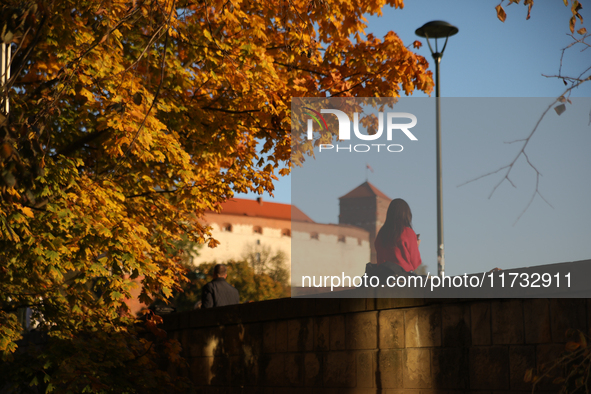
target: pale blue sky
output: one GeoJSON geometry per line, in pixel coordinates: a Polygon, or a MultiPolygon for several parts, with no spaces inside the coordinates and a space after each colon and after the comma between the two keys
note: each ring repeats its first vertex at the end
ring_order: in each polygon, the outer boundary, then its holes
{"type": "MultiPolygon", "coordinates": [[[[464,104],[488,105],[485,99],[467,101],[445,100],[449,113],[443,113],[443,171],[446,274],[477,272],[495,267],[508,268],[578,260],[591,258],[591,210],[588,205],[591,200],[591,128],[588,124],[591,99],[579,100],[560,117],[551,112],[546,127],[535,135],[528,150],[530,157],[542,173],[540,190],[553,206],[549,206],[537,196],[530,208],[514,226],[515,221],[526,205],[535,187],[535,173],[521,160],[515,168],[514,179],[517,189],[504,182],[492,198],[487,197],[503,175],[495,175],[458,188],[459,184],[507,164],[515,157],[516,147],[503,142],[525,137],[530,130],[525,114],[522,118],[524,130],[495,130],[495,120],[483,122],[481,130],[461,133],[449,129],[464,104]]],[[[414,30],[430,20],[444,20],[457,26],[460,33],[450,38],[441,65],[441,97],[494,97],[556,97],[566,89],[562,81],[543,77],[558,74],[561,49],[573,41],[567,34],[570,11],[561,0],[550,0],[534,3],[531,20],[524,20],[528,10],[522,5],[505,6],[508,16],[505,24],[498,21],[494,7],[498,2],[462,0],[450,1],[406,0],[404,10],[385,9],[383,18],[370,17],[367,30],[382,38],[389,30],[395,31],[408,46],[417,38],[425,44],[418,52],[432,61],[425,40],[415,36],[414,30]]],[[[404,197],[413,209],[415,231],[422,234],[421,251],[424,263],[433,271],[436,265],[435,168],[434,135],[425,134],[419,139],[421,149],[405,151],[404,160],[396,164],[403,174],[420,179],[420,183],[403,183],[403,190],[393,187],[391,178],[384,174],[392,169],[386,164],[370,162],[375,171],[368,179],[392,198],[404,197]]],[[[338,222],[338,197],[365,181],[365,166],[358,165],[347,179],[341,179],[333,186],[335,196],[327,196],[326,201],[296,202],[297,206],[318,222],[338,222]]],[[[591,65],[591,50],[582,52],[576,47],[568,52],[563,63],[563,74],[576,76],[591,65]]],[[[533,124],[551,100],[508,101],[527,109],[533,124]]],[[[291,176],[277,181],[274,202],[291,203],[291,176]]],[[[571,93],[574,97],[591,97],[591,81],[571,93]]],[[[478,121],[467,116],[470,131],[478,121]]],[[[502,106],[502,99],[494,99],[489,104],[502,106]]]]}

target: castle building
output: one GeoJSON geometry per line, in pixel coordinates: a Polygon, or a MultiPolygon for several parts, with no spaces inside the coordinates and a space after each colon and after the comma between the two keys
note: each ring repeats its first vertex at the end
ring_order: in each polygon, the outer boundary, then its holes
{"type": "Polygon", "coordinates": [[[390,198],[368,182],[366,182],[339,198],[340,206],[339,224],[331,224],[317,223],[294,205],[268,202],[260,198],[253,200],[235,198],[223,203],[221,213],[207,212],[204,217],[204,223],[212,227],[212,236],[221,243],[215,248],[203,247],[197,251],[198,255],[194,260],[194,264],[205,262],[241,260],[261,258],[265,255],[283,253],[293,278],[291,286],[302,286],[302,276],[314,276],[338,274],[353,275],[363,275],[366,262],[376,262],[375,252],[373,245],[377,233],[384,222],[390,198]]]}
{"type": "Polygon", "coordinates": [[[291,226],[292,220],[307,223],[314,223],[311,219],[296,207],[286,204],[263,201],[263,199],[252,200],[235,198],[223,203],[221,213],[206,212],[204,216],[205,223],[212,227],[212,236],[221,243],[215,248],[203,247],[197,251],[199,255],[194,261],[198,264],[202,262],[223,262],[232,260],[237,261],[243,260],[250,254],[274,253],[283,252],[287,258],[287,264],[291,266],[291,226]]]}

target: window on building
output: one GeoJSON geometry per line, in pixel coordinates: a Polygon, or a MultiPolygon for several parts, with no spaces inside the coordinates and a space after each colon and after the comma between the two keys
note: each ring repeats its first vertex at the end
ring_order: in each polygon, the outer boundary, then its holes
{"type": "Polygon", "coordinates": [[[291,232],[290,229],[282,229],[281,231],[281,235],[286,237],[290,237],[291,236],[291,232]]]}
{"type": "Polygon", "coordinates": [[[319,234],[315,232],[314,233],[310,233],[310,239],[317,240],[319,240],[319,234]]]}
{"type": "Polygon", "coordinates": [[[223,232],[232,232],[232,225],[228,223],[226,223],[221,226],[223,232]]]}
{"type": "Polygon", "coordinates": [[[346,243],[346,236],[344,235],[339,235],[338,238],[338,242],[342,243],[346,243]]]}
{"type": "Polygon", "coordinates": [[[358,241],[358,246],[362,246],[362,240],[360,239],[356,240],[358,241]]]}
{"type": "Polygon", "coordinates": [[[258,234],[262,234],[263,232],[262,227],[258,226],[254,226],[253,229],[253,233],[258,234]]]}

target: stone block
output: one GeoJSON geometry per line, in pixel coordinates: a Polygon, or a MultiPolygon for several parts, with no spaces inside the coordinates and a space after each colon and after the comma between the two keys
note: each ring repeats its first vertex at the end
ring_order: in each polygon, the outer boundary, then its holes
{"type": "Polygon", "coordinates": [[[263,353],[272,353],[276,352],[276,332],[277,324],[275,321],[263,323],[263,353]]]}
{"type": "Polygon", "coordinates": [[[163,328],[168,332],[173,331],[178,329],[179,324],[179,320],[178,313],[173,313],[175,314],[171,314],[163,316],[163,328]]]}
{"type": "Polygon", "coordinates": [[[366,298],[348,298],[346,299],[341,299],[340,309],[341,313],[363,312],[366,311],[366,298]]]}
{"type": "Polygon", "coordinates": [[[374,370],[375,358],[377,353],[374,351],[370,352],[363,352],[357,353],[356,367],[357,371],[357,383],[356,387],[369,388],[374,387],[374,383],[375,377],[374,370]]]}
{"type": "Polygon", "coordinates": [[[188,329],[190,325],[189,323],[190,319],[190,315],[192,314],[192,311],[186,311],[188,312],[183,312],[176,314],[178,315],[179,329],[182,330],[188,329]]]}
{"type": "Polygon", "coordinates": [[[425,305],[426,303],[425,299],[415,298],[376,298],[376,302],[375,309],[379,310],[401,308],[416,307],[425,305]]]}
{"type": "Polygon", "coordinates": [[[345,324],[345,332],[346,348],[350,350],[373,349],[377,348],[377,312],[373,311],[374,312],[368,312],[348,314],[346,315],[345,324]]]}
{"type": "Polygon", "coordinates": [[[242,370],[244,385],[251,386],[256,386],[261,383],[259,380],[261,365],[264,358],[262,354],[258,353],[254,353],[249,345],[248,339],[243,346],[243,350],[238,359],[232,358],[231,360],[233,367],[238,368],[239,365],[242,370]]]}
{"type": "Polygon", "coordinates": [[[551,330],[552,342],[566,342],[572,338],[566,335],[568,330],[575,330],[577,329],[587,333],[586,322],[586,299],[550,299],[551,330]]]}
{"type": "Polygon", "coordinates": [[[305,392],[302,391],[303,394],[340,394],[341,390],[343,389],[331,388],[307,388],[305,392]]]}
{"type": "Polygon", "coordinates": [[[236,356],[240,354],[243,343],[244,335],[245,331],[244,327],[241,323],[240,325],[232,325],[224,327],[224,353],[229,356],[236,356]]]}
{"type": "Polygon", "coordinates": [[[205,356],[206,334],[207,330],[203,329],[191,329],[186,331],[189,333],[189,340],[188,349],[190,357],[198,357],[205,356]]]}
{"type": "Polygon", "coordinates": [[[468,388],[469,354],[467,348],[437,348],[431,350],[432,362],[433,388],[452,390],[450,389],[460,390],[464,390],[468,388]]]}
{"type": "Polygon", "coordinates": [[[318,387],[322,386],[322,356],[317,353],[306,353],[304,357],[304,369],[305,373],[304,382],[305,386],[309,387],[311,386],[318,387]]]}
{"type": "Polygon", "coordinates": [[[199,330],[204,334],[202,351],[202,355],[207,357],[218,356],[224,356],[223,341],[223,331],[221,327],[211,327],[199,330]]]}
{"type": "Polygon", "coordinates": [[[471,339],[470,306],[464,303],[459,304],[446,304],[442,305],[442,346],[449,347],[462,347],[471,345],[471,339]]]}
{"type": "Polygon", "coordinates": [[[330,350],[345,350],[345,319],[344,315],[337,315],[335,316],[330,316],[329,320],[330,340],[330,350]]]}
{"type": "Polygon", "coordinates": [[[288,352],[288,323],[285,319],[277,322],[276,329],[276,352],[288,352]]]}
{"type": "Polygon", "coordinates": [[[376,387],[380,389],[395,388],[403,388],[403,375],[404,371],[403,350],[399,349],[389,349],[387,350],[379,350],[377,354],[375,370],[375,377],[376,387]]]}
{"type": "Polygon", "coordinates": [[[471,333],[472,345],[488,345],[492,344],[491,327],[491,306],[490,302],[477,302],[470,305],[471,314],[471,333]]]}
{"type": "Polygon", "coordinates": [[[313,341],[314,337],[313,332],[313,319],[307,318],[303,318],[299,319],[293,319],[288,321],[288,352],[297,352],[312,351],[313,347],[313,341]]]}
{"type": "Polygon", "coordinates": [[[268,300],[260,302],[265,308],[264,318],[268,319],[279,320],[289,318],[292,306],[294,305],[293,301],[298,301],[295,299],[285,298],[278,299],[268,300]]]}
{"type": "Polygon", "coordinates": [[[204,394],[232,394],[232,388],[228,387],[217,387],[211,386],[213,387],[206,387],[204,390],[204,394]]]}
{"type": "Polygon", "coordinates": [[[420,394],[424,391],[423,390],[417,389],[385,389],[380,392],[380,394],[420,394]]]}
{"type": "Polygon", "coordinates": [[[224,322],[225,325],[237,324],[242,323],[241,314],[242,316],[242,309],[240,304],[235,305],[229,305],[221,307],[218,307],[206,310],[208,313],[211,311],[214,320],[214,324],[218,324],[218,322],[224,322]]]}
{"type": "Polygon", "coordinates": [[[304,382],[304,355],[300,353],[296,354],[292,353],[288,353],[285,357],[285,371],[288,385],[293,386],[303,386],[304,382]]]}
{"type": "Polygon", "coordinates": [[[265,312],[269,313],[268,312],[264,302],[250,302],[248,303],[240,304],[241,313],[242,315],[242,319],[243,323],[258,322],[265,320],[266,316],[265,312]]]}
{"type": "Polygon", "coordinates": [[[404,388],[432,388],[431,359],[431,350],[423,348],[408,348],[403,352],[405,353],[404,370],[404,388]]]}
{"type": "Polygon", "coordinates": [[[336,298],[317,298],[315,305],[315,314],[323,316],[336,314],[340,314],[340,299],[336,298]]]}
{"type": "Polygon", "coordinates": [[[393,309],[391,310],[383,310],[379,312],[379,346],[382,349],[397,348],[405,348],[404,311],[393,309]]]}
{"type": "Polygon", "coordinates": [[[209,385],[211,381],[211,368],[213,364],[213,357],[199,357],[193,358],[190,362],[190,372],[189,377],[192,382],[196,385],[209,385]]]}
{"type": "Polygon", "coordinates": [[[323,376],[323,384],[327,387],[355,387],[357,381],[356,376],[356,358],[354,352],[344,351],[339,351],[337,352],[331,352],[325,355],[325,360],[323,364],[324,371],[323,376]]]}
{"type": "Polygon", "coordinates": [[[287,317],[296,318],[305,317],[309,317],[314,315],[314,310],[316,302],[315,298],[286,298],[287,301],[288,311],[287,317]]]}
{"type": "Polygon", "coordinates": [[[405,343],[407,348],[412,347],[426,347],[441,346],[441,309],[437,306],[432,307],[422,307],[405,310],[405,343]]]}
{"type": "Polygon", "coordinates": [[[509,354],[508,347],[504,346],[487,346],[485,347],[472,347],[469,354],[470,372],[470,385],[469,389],[474,390],[509,390],[509,354]]]}
{"type": "Polygon", "coordinates": [[[525,373],[530,368],[535,368],[536,364],[535,346],[531,345],[527,346],[509,346],[510,376],[510,390],[526,390],[531,391],[532,387],[532,383],[526,383],[524,380],[525,373]]]}
{"type": "MultiPolygon", "coordinates": [[[[418,394],[459,394],[472,393],[474,392],[468,392],[456,390],[451,390],[429,389],[420,389],[416,391],[409,391],[412,389],[409,389],[408,393],[412,392],[416,392],[418,394]]],[[[483,394],[491,394],[490,392],[486,393],[488,392],[477,391],[473,393],[483,394]]],[[[507,394],[514,394],[512,393],[504,393],[507,394]]],[[[518,393],[513,393],[516,394],[518,393]]]]}
{"type": "Polygon", "coordinates": [[[179,342],[181,346],[181,356],[185,358],[191,357],[190,356],[190,337],[191,331],[190,329],[187,329],[180,331],[179,338],[179,342]]]}
{"type": "Polygon", "coordinates": [[[497,345],[504,344],[524,344],[524,324],[523,305],[522,300],[517,299],[513,301],[512,299],[495,301],[491,302],[492,336],[493,344],[497,345]]]}
{"type": "Polygon", "coordinates": [[[532,299],[523,301],[525,339],[525,343],[530,344],[547,343],[551,342],[550,309],[550,303],[548,299],[532,299]]]}
{"type": "Polygon", "coordinates": [[[330,328],[330,319],[327,317],[317,317],[313,319],[314,325],[313,331],[314,333],[314,342],[313,346],[315,351],[325,351],[329,350],[330,346],[330,334],[329,336],[330,328]]]}
{"type": "Polygon", "coordinates": [[[229,359],[229,385],[232,387],[243,387],[246,383],[246,369],[242,359],[242,357],[236,356],[230,356],[229,359]]]}
{"type": "Polygon", "coordinates": [[[220,312],[215,308],[211,309],[205,309],[195,310],[190,313],[189,318],[189,326],[192,328],[196,328],[217,326],[218,322],[222,321],[220,312]]]}
{"type": "Polygon", "coordinates": [[[210,368],[211,374],[210,384],[214,386],[228,386],[230,382],[230,360],[228,357],[222,356],[220,357],[214,357],[212,364],[210,368]]]}
{"type": "Polygon", "coordinates": [[[273,354],[265,354],[261,359],[261,377],[260,381],[263,386],[285,386],[287,381],[285,371],[285,354],[279,353],[275,353],[273,354]]]}
{"type": "Polygon", "coordinates": [[[246,353],[254,355],[260,355],[263,351],[263,340],[264,338],[263,323],[251,323],[244,326],[245,330],[244,335],[242,349],[242,353],[246,353]]]}

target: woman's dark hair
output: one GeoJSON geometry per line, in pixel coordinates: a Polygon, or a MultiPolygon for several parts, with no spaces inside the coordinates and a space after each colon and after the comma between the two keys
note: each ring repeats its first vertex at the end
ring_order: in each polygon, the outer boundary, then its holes
{"type": "Polygon", "coordinates": [[[400,237],[406,226],[412,228],[412,214],[409,205],[402,199],[393,199],[388,208],[385,222],[381,229],[380,229],[376,238],[376,243],[382,246],[394,245],[400,241],[400,237]]]}

